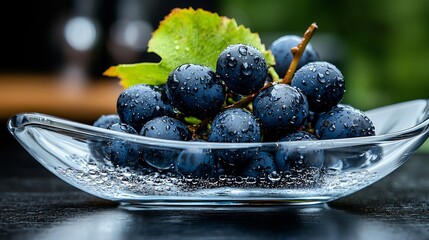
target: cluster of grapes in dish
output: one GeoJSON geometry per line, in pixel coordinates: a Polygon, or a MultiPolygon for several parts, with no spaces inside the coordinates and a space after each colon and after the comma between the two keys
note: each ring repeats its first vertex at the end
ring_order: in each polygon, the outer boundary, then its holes
{"type": "MultiPolygon", "coordinates": [[[[374,127],[371,121],[363,112],[350,106],[341,104],[345,91],[345,82],[342,73],[331,63],[320,61],[319,56],[309,43],[305,49],[290,83],[273,82],[269,74],[269,68],[263,55],[254,47],[242,44],[229,46],[219,54],[215,71],[209,67],[190,63],[179,66],[171,72],[165,85],[153,86],[142,84],[136,85],[124,90],[119,96],[117,102],[117,115],[107,115],[99,118],[93,125],[116,131],[167,140],[233,143],[308,141],[368,136],[375,135],[374,127]]],[[[234,149],[192,150],[173,151],[144,148],[118,140],[110,142],[102,152],[103,157],[108,158],[115,166],[142,166],[158,171],[173,172],[187,177],[208,178],[230,175],[262,179],[273,173],[300,172],[306,168],[321,169],[324,163],[324,150],[292,150],[282,145],[272,151],[234,149]]],[[[275,41],[270,48],[276,60],[275,70],[280,77],[285,76],[294,56],[290,49],[302,42],[300,37],[288,35],[275,41]]]]}

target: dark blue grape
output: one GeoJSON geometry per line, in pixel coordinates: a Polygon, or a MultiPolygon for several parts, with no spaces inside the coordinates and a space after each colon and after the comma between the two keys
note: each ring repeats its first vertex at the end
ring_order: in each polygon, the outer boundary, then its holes
{"type": "MultiPolygon", "coordinates": [[[[223,163],[220,161],[215,161],[216,171],[216,172],[215,176],[219,178],[232,177],[237,176],[240,171],[241,173],[242,167],[243,166],[230,165],[223,163]]],[[[214,150],[213,149],[214,157],[216,157],[216,152],[223,152],[218,150],[214,150]]],[[[221,153],[220,153],[221,155],[223,154],[221,153]]]]}
{"type": "MultiPolygon", "coordinates": [[[[179,155],[174,163],[175,168],[178,173],[183,175],[187,177],[201,178],[205,179],[206,178],[213,177],[215,172],[215,163],[213,155],[210,149],[205,149],[193,148],[191,147],[182,151],[179,155]]],[[[197,141],[202,141],[201,139],[197,141]]]]}
{"type": "MultiPolygon", "coordinates": [[[[324,158],[324,151],[315,147],[317,146],[312,147],[306,146],[300,146],[292,147],[287,145],[280,146],[278,152],[277,150],[275,158],[277,165],[280,170],[285,172],[288,171],[297,172],[310,169],[310,168],[319,169],[323,166],[324,158]]],[[[305,131],[298,131],[288,135],[285,137],[280,139],[280,142],[301,141],[314,141],[318,139],[315,136],[305,131]]]]}
{"type": "Polygon", "coordinates": [[[256,156],[245,166],[243,172],[242,170],[241,176],[246,177],[261,178],[265,178],[273,172],[278,170],[277,169],[274,159],[272,155],[266,152],[259,152],[257,156],[256,156]]]}
{"type": "Polygon", "coordinates": [[[121,121],[118,115],[114,114],[109,114],[111,115],[103,115],[98,118],[93,124],[93,126],[102,128],[106,129],[110,126],[116,123],[120,123],[121,121]]]}
{"type": "MultiPolygon", "coordinates": [[[[104,149],[103,147],[106,158],[110,160],[113,165],[118,166],[124,167],[128,166],[130,167],[134,167],[138,165],[138,149],[137,145],[120,139],[114,140],[108,140],[107,145],[104,149]]],[[[116,123],[108,127],[108,129],[119,132],[133,134],[138,134],[136,130],[130,126],[126,124],[122,123],[116,123]]]]}
{"type": "Polygon", "coordinates": [[[310,130],[314,131],[315,126],[317,122],[318,118],[320,114],[321,113],[312,112],[314,111],[309,111],[309,113],[307,117],[307,120],[305,126],[308,129],[312,129],[310,130]]]}
{"type": "Polygon", "coordinates": [[[216,73],[220,75],[221,78],[225,83],[229,90],[235,93],[245,95],[257,92],[259,90],[263,87],[268,75],[268,66],[262,53],[252,46],[241,44],[229,45],[224,51],[222,51],[217,60],[216,73]]]}
{"type": "Polygon", "coordinates": [[[317,122],[315,128],[316,136],[321,139],[332,139],[347,138],[358,137],[371,136],[375,135],[375,128],[371,120],[361,111],[350,106],[338,106],[327,112],[320,114],[317,122]]]}
{"type": "Polygon", "coordinates": [[[253,112],[255,116],[261,124],[265,132],[269,132],[269,134],[274,134],[294,131],[301,127],[305,123],[308,113],[308,104],[305,96],[298,90],[286,84],[276,84],[260,92],[254,100],[253,103],[253,112]]]}
{"type": "Polygon", "coordinates": [[[224,111],[218,114],[213,120],[208,138],[209,142],[229,142],[233,143],[252,142],[260,142],[260,127],[255,117],[249,112],[243,109],[239,108],[232,108],[224,111]]]}
{"type": "Polygon", "coordinates": [[[307,98],[310,110],[316,112],[323,112],[328,111],[338,104],[343,98],[345,91],[345,82],[342,73],[333,65],[327,62],[311,62],[298,70],[295,74],[290,85],[299,89],[307,98]]]}
{"type": "Polygon", "coordinates": [[[225,89],[223,84],[216,76],[213,70],[208,67],[194,64],[184,64],[173,70],[169,76],[167,82],[167,95],[174,106],[180,111],[188,115],[203,119],[217,114],[221,109],[225,100],[225,89]]]}
{"type": "MultiPolygon", "coordinates": [[[[228,109],[218,114],[212,122],[207,141],[214,142],[244,143],[255,142],[259,142],[261,138],[260,126],[255,117],[249,112],[240,108],[231,108],[233,109],[228,109]]],[[[216,150],[215,153],[219,160],[228,165],[234,166],[239,165],[253,157],[256,152],[255,149],[232,149],[228,150],[216,150]]]]}
{"type": "Polygon", "coordinates": [[[165,116],[163,115],[172,116],[173,114],[173,109],[163,88],[158,86],[153,86],[141,84],[137,84],[123,91],[119,96],[117,100],[117,112],[122,122],[126,123],[138,131],[139,131],[146,122],[156,117],[165,116]]]}
{"type": "MultiPolygon", "coordinates": [[[[103,152],[103,147],[106,146],[106,142],[104,140],[96,139],[91,139],[88,144],[88,146],[93,157],[97,159],[101,159],[104,157],[103,152]]],[[[120,119],[118,115],[112,114],[108,115],[103,115],[98,118],[93,124],[93,126],[105,129],[116,123],[120,123],[120,119]]]]}
{"type": "MultiPolygon", "coordinates": [[[[190,140],[192,136],[191,133],[186,125],[180,121],[174,118],[166,116],[162,116],[153,119],[147,122],[142,128],[140,132],[140,135],[154,138],[171,140],[186,141],[190,140]]],[[[174,162],[177,158],[178,154],[181,153],[179,149],[146,146],[144,149],[141,149],[141,154],[143,159],[150,165],[159,169],[168,169],[172,167],[174,162]]]]}
{"type": "MultiPolygon", "coordinates": [[[[290,65],[293,58],[293,55],[290,49],[298,46],[302,39],[301,37],[294,35],[287,35],[282,37],[281,37],[273,42],[270,49],[273,54],[275,58],[276,64],[274,67],[278,75],[282,78],[284,77],[290,65]]],[[[305,50],[302,55],[298,64],[298,69],[310,62],[317,61],[319,60],[319,55],[314,49],[311,44],[308,44],[305,50]]]]}

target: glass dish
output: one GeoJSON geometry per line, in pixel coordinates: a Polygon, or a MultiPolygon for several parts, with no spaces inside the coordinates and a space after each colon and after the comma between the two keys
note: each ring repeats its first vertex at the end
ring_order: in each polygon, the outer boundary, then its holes
{"type": "MultiPolygon", "coordinates": [[[[379,180],[403,164],[424,142],[428,138],[429,110],[428,100],[415,100],[374,109],[366,112],[375,125],[376,136],[357,138],[300,142],[247,143],[236,144],[226,143],[184,142],[156,139],[116,132],[37,113],[26,113],[13,116],[8,123],[8,129],[32,156],[46,168],[64,181],[88,193],[107,200],[116,201],[125,206],[205,206],[270,205],[302,205],[328,202],[353,193],[379,180]],[[240,151],[255,152],[264,151],[273,153],[282,148],[287,148],[290,152],[309,153],[323,150],[324,164],[322,168],[294,169],[284,172],[273,172],[266,176],[258,178],[219,174],[208,178],[193,178],[176,174],[172,171],[151,171],[144,167],[116,167],[105,157],[93,148],[98,144],[105,145],[114,141],[121,141],[137,146],[140,150],[171,151],[170,156],[177,156],[182,150],[199,151],[240,151]]],[[[306,157],[319,156],[307,153],[306,157]]]]}

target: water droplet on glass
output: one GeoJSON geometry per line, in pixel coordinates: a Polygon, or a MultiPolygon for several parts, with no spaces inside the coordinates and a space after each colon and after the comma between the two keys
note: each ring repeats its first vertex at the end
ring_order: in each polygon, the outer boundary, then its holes
{"type": "Polygon", "coordinates": [[[238,184],[242,184],[243,182],[243,178],[241,176],[237,176],[235,179],[235,183],[238,184]]]}
{"type": "Polygon", "coordinates": [[[275,171],[274,171],[269,174],[268,175],[268,179],[272,181],[272,182],[276,182],[280,180],[281,179],[281,175],[279,174],[275,171]]]}
{"type": "Polygon", "coordinates": [[[258,180],[254,177],[249,177],[245,180],[247,184],[255,184],[257,181],[258,180]]]}

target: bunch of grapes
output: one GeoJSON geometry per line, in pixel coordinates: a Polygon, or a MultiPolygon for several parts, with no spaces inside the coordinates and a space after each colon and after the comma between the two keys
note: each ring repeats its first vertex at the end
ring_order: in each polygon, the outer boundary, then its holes
{"type": "MultiPolygon", "coordinates": [[[[117,102],[117,115],[104,116],[97,121],[95,125],[113,130],[154,138],[183,141],[235,143],[305,141],[370,136],[375,134],[372,122],[363,112],[350,106],[341,104],[345,91],[345,81],[341,72],[333,64],[320,60],[319,56],[310,43],[302,48],[301,57],[296,58],[296,46],[303,42],[300,37],[288,35],[274,41],[270,49],[276,60],[275,70],[279,76],[284,77],[294,63],[298,68],[290,81],[273,81],[269,73],[269,67],[262,53],[252,46],[243,44],[230,45],[220,53],[217,60],[216,69],[192,63],[184,64],[174,69],[168,77],[165,85],[153,86],[142,84],[136,85],[124,90],[119,96],[117,102]]],[[[185,150],[181,152],[155,149],[138,149],[134,145],[117,140],[110,143],[107,150],[100,151],[115,165],[122,166],[142,165],[160,171],[171,171],[181,175],[201,178],[216,177],[222,174],[234,174],[238,176],[261,178],[274,172],[279,173],[300,169],[312,168],[321,169],[324,163],[324,154],[322,150],[292,150],[281,146],[273,151],[245,150],[185,150]]]]}

